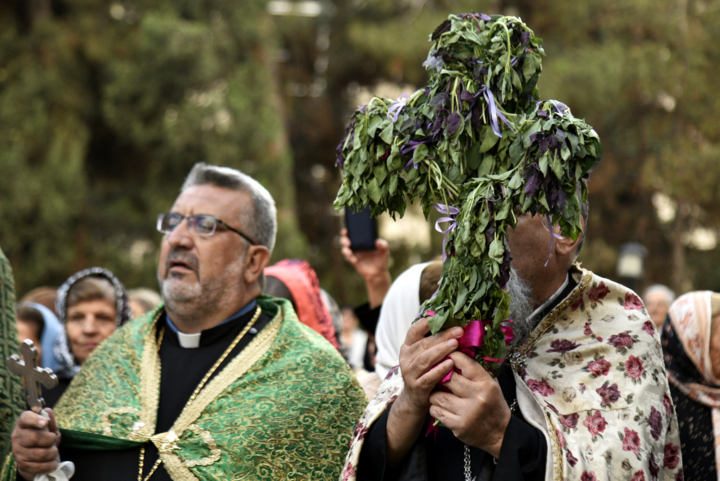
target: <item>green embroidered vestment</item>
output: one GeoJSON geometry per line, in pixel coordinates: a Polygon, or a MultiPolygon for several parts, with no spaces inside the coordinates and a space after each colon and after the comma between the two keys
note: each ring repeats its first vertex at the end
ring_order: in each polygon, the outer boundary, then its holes
{"type": "Polygon", "coordinates": [[[337,351],[318,334],[299,322],[289,301],[261,296],[257,301],[264,313],[273,319],[226,367],[208,382],[192,403],[187,405],[168,433],[155,433],[161,370],[182,367],[161,366],[156,344],[156,326],[164,311],[160,308],[153,313],[130,322],[97,348],[56,406],[55,412],[63,434],[63,443],[86,449],[119,449],[135,447],[148,441],[157,445],[164,467],[174,480],[217,479],[271,480],[282,479],[337,480],[355,423],[364,409],[366,398],[352,372],[337,351]]]}
{"type": "Polygon", "coordinates": [[[12,270],[9,262],[0,249],[0,362],[0,383],[2,387],[0,391],[0,457],[0,461],[5,459],[11,449],[10,438],[16,419],[22,411],[24,406],[22,378],[11,374],[6,366],[5,361],[9,356],[19,352],[18,334],[16,322],[15,306],[16,302],[12,270]]]}

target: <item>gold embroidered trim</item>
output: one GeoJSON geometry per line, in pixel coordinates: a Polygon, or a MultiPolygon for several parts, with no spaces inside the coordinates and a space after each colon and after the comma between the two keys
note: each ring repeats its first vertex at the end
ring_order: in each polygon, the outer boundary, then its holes
{"type": "Polygon", "coordinates": [[[548,433],[551,440],[551,447],[553,455],[553,479],[556,481],[563,481],[563,459],[562,452],[557,434],[557,430],[552,422],[551,413],[545,412],[548,424],[548,433]]]}
{"type": "Polygon", "coordinates": [[[156,424],[156,419],[159,403],[161,372],[161,367],[157,344],[157,323],[165,310],[159,309],[152,322],[149,334],[145,338],[141,363],[141,391],[140,395],[141,401],[140,421],[145,424],[135,434],[136,440],[143,441],[148,441],[153,434],[156,424]]]}
{"type": "MultiPolygon", "coordinates": [[[[584,293],[591,283],[593,276],[592,272],[586,270],[575,264],[573,268],[579,270],[582,275],[582,279],[568,297],[554,308],[540,323],[532,332],[526,342],[519,348],[526,356],[538,340],[553,326],[559,315],[569,307],[578,297],[584,293]]],[[[571,271],[570,275],[574,274],[571,271]]]]}
{"type": "MultiPolygon", "coordinates": [[[[563,312],[585,292],[590,285],[593,277],[592,272],[585,270],[578,264],[574,264],[573,269],[582,274],[582,278],[576,287],[565,300],[560,303],[548,314],[532,332],[527,340],[510,359],[511,365],[519,375],[519,368],[525,361],[530,351],[537,341],[549,330],[553,327],[558,317],[563,312]]],[[[545,410],[548,426],[548,432],[551,442],[551,447],[553,455],[553,479],[557,481],[562,481],[563,477],[563,459],[562,452],[557,434],[557,430],[554,426],[550,413],[545,410]]],[[[571,277],[574,273],[570,272],[571,277]]]]}
{"type": "Polygon", "coordinates": [[[280,310],[274,320],[268,324],[224,369],[212,379],[198,395],[193,403],[186,405],[174,424],[172,429],[180,436],[201,414],[208,405],[212,402],[227,388],[250,369],[268,350],[277,336],[282,325],[282,316],[280,310]]]}
{"type": "Polygon", "coordinates": [[[137,409],[129,407],[123,407],[119,408],[111,408],[104,412],[101,418],[101,422],[103,430],[103,434],[107,436],[112,436],[112,424],[109,419],[111,415],[116,414],[139,414],[139,411],[137,409]]]}
{"type": "Polygon", "coordinates": [[[201,437],[201,438],[208,446],[211,452],[211,455],[199,460],[187,460],[182,463],[187,467],[202,466],[207,466],[211,465],[220,459],[221,455],[221,452],[209,431],[203,429],[195,424],[191,424],[188,429],[201,437]]]}
{"type": "MultiPolygon", "coordinates": [[[[170,430],[178,439],[215,399],[234,382],[247,372],[268,350],[276,339],[282,325],[282,310],[279,310],[276,316],[235,358],[202,389],[193,402],[186,405],[170,430]]],[[[221,453],[211,436],[206,432],[209,439],[200,432],[193,430],[198,435],[207,443],[211,450],[211,456],[198,461],[190,460],[183,462],[171,449],[164,453],[160,452],[160,457],[168,473],[172,479],[182,481],[193,481],[197,480],[196,476],[189,470],[189,466],[210,465],[219,459],[221,453]],[[204,460],[208,460],[208,464],[201,464],[204,460]],[[213,459],[216,455],[218,459],[213,459]]],[[[159,355],[156,348],[154,352],[159,364],[159,355]]],[[[154,336],[149,337],[154,340],[154,336]]]]}

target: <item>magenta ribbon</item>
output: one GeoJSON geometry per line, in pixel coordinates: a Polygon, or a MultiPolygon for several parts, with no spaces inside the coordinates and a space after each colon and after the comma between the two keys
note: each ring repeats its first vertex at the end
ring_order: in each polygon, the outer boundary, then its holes
{"type": "MultiPolygon", "coordinates": [[[[474,358],[475,354],[474,348],[481,348],[484,343],[485,325],[492,323],[491,320],[480,321],[476,320],[467,324],[464,328],[464,333],[458,341],[458,351],[462,352],[470,357],[474,358]]],[[[514,332],[512,326],[503,326],[499,329],[504,333],[506,346],[510,344],[514,337],[514,332]]],[[[439,387],[447,391],[444,384],[450,381],[453,372],[457,372],[462,375],[462,371],[456,368],[454,368],[443,377],[439,383],[439,387]]],[[[432,418],[425,436],[432,434],[436,437],[439,430],[439,426],[435,424],[434,418],[432,418]]],[[[505,359],[498,359],[487,356],[482,358],[487,362],[502,363],[505,359]]],[[[428,314],[434,315],[434,312],[428,310],[428,314]]],[[[448,355],[443,361],[451,358],[448,355]]],[[[509,319],[506,321],[511,323],[514,321],[509,319]]]]}
{"type": "Polygon", "coordinates": [[[503,136],[499,128],[498,118],[514,132],[515,132],[512,126],[502,112],[500,112],[497,108],[493,93],[486,85],[483,85],[477,93],[476,96],[482,93],[483,96],[488,106],[491,119],[491,126],[493,131],[498,137],[502,138],[503,136]]]}
{"type": "MultiPolygon", "coordinates": [[[[475,354],[474,348],[478,348],[483,347],[485,330],[484,326],[493,321],[481,321],[475,320],[467,324],[464,328],[464,333],[458,341],[458,351],[462,352],[470,357],[474,358],[475,354]]],[[[444,386],[451,378],[454,371],[462,374],[461,370],[455,368],[444,376],[438,384],[441,389],[448,391],[444,386]]],[[[425,436],[427,436],[432,433],[436,438],[439,426],[435,425],[434,417],[431,421],[425,436]]],[[[450,356],[446,356],[445,360],[450,358],[450,356]]]]}
{"type": "Polygon", "coordinates": [[[439,213],[448,215],[448,217],[442,217],[437,220],[435,226],[437,231],[444,234],[443,245],[443,262],[447,259],[446,244],[449,233],[453,231],[456,228],[457,224],[455,217],[459,212],[459,209],[455,207],[442,204],[434,204],[434,206],[439,213]],[[451,222],[444,231],[439,225],[443,222],[451,222]]]}
{"type": "Polygon", "coordinates": [[[403,107],[408,103],[409,97],[407,94],[402,94],[397,100],[389,109],[387,115],[388,120],[390,120],[394,123],[397,121],[399,114],[403,107]],[[394,112],[394,116],[390,116],[393,114],[394,112]]]}

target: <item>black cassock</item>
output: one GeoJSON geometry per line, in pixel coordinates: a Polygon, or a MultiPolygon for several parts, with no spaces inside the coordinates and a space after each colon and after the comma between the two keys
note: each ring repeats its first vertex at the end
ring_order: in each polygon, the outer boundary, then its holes
{"type": "MultiPolygon", "coordinates": [[[[464,444],[456,438],[449,429],[441,427],[435,439],[432,435],[425,436],[431,417],[427,415],[420,434],[413,447],[401,466],[395,471],[386,468],[386,427],[391,405],[367,432],[360,456],[357,475],[357,481],[465,481],[465,467],[464,444]]],[[[516,410],[513,414],[506,430],[499,459],[495,460],[491,455],[475,447],[470,448],[472,477],[477,481],[532,481],[544,479],[547,459],[547,443],[543,434],[525,421],[520,411],[516,410]]],[[[503,364],[498,380],[508,406],[512,405],[516,398],[515,378],[509,365],[503,364]]],[[[572,292],[577,283],[568,275],[568,282],[559,294],[537,314],[536,319],[541,320],[572,292]]]]}
{"type": "MultiPolygon", "coordinates": [[[[386,425],[391,406],[373,425],[366,435],[358,466],[357,481],[444,481],[465,480],[464,471],[464,444],[456,438],[449,429],[441,427],[435,439],[432,434],[425,436],[430,422],[430,414],[426,417],[421,433],[411,451],[400,468],[393,472],[385,467],[386,451],[386,425]]],[[[508,481],[521,480],[544,480],[546,463],[547,445],[542,433],[525,422],[518,409],[512,416],[505,435],[497,465],[490,454],[474,447],[470,447],[472,474],[477,481],[496,480],[508,481]]],[[[498,379],[507,404],[511,405],[515,399],[515,382],[510,366],[504,365],[498,379]]]]}
{"type": "MultiPolygon", "coordinates": [[[[161,370],[161,386],[156,433],[160,433],[169,431],[195,389],[202,379],[251,319],[256,309],[251,309],[248,313],[202,332],[199,347],[190,349],[181,347],[177,335],[166,325],[162,344],[160,348],[161,370]]],[[[63,447],[61,442],[60,451],[61,459],[75,462],[76,472],[71,481],[126,481],[138,479],[140,448],[112,451],[79,450],[63,447]]],[[[217,375],[272,319],[262,313],[252,329],[242,338],[213,375],[217,375]]],[[[148,475],[158,456],[157,448],[149,441],[145,446],[146,450],[144,462],[143,479],[148,475]]],[[[161,463],[156,472],[151,476],[150,481],[170,481],[171,479],[161,463]]],[[[165,323],[164,317],[160,322],[165,323]]]]}

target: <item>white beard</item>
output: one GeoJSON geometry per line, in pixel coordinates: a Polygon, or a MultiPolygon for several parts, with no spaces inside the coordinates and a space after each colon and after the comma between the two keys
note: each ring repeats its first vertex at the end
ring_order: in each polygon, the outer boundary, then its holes
{"type": "Polygon", "coordinates": [[[510,311],[510,318],[514,320],[512,324],[514,336],[511,346],[519,346],[526,340],[537,324],[530,316],[534,310],[534,306],[532,289],[529,284],[518,275],[516,270],[511,268],[510,278],[507,284],[508,292],[511,298],[510,311]]]}

